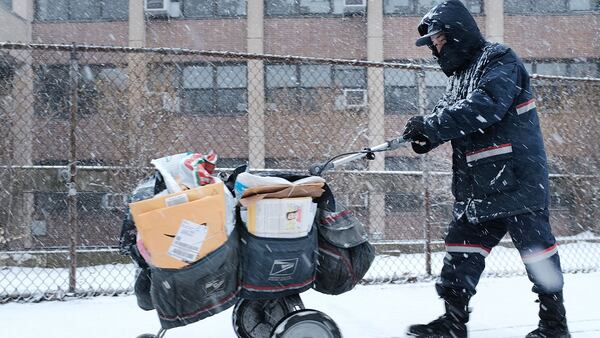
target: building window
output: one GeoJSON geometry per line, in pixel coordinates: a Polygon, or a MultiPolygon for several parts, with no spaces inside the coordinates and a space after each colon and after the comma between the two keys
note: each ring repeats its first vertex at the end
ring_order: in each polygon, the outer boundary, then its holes
{"type": "Polygon", "coordinates": [[[214,71],[212,66],[206,66],[196,65],[183,68],[182,78],[183,82],[183,90],[182,95],[184,112],[198,114],[211,114],[215,108],[215,99],[216,95],[214,79],[214,71]]]}
{"type": "Polygon", "coordinates": [[[43,65],[38,68],[36,72],[36,76],[34,84],[34,108],[36,113],[45,116],[51,116],[66,119],[69,115],[69,107],[68,102],[70,82],[69,81],[69,65],[43,65]]]}
{"type": "MultiPolygon", "coordinates": [[[[34,192],[34,209],[40,214],[45,216],[56,215],[56,216],[65,215],[68,211],[68,195],[64,192],[34,192]]],[[[106,213],[106,201],[103,202],[106,198],[107,193],[101,192],[78,192],[77,197],[77,211],[80,216],[96,216],[100,214],[106,213]]],[[[124,208],[125,204],[121,207],[124,208]]]]}
{"type": "Polygon", "coordinates": [[[184,113],[208,115],[232,115],[245,114],[247,110],[247,72],[246,65],[236,64],[223,64],[219,65],[211,64],[194,64],[192,65],[186,65],[182,67],[180,88],[182,88],[181,96],[184,113]]]}
{"type": "MultiPolygon", "coordinates": [[[[393,15],[420,16],[425,14],[436,5],[443,2],[443,0],[384,0],[383,6],[384,6],[384,15],[393,15]]],[[[472,14],[482,14],[483,9],[482,0],[460,0],[472,14]]]]}
{"type": "MultiPolygon", "coordinates": [[[[420,98],[417,83],[417,72],[413,70],[409,70],[390,68],[384,69],[384,78],[385,90],[384,88],[385,101],[384,105],[386,114],[419,114],[419,104],[420,98]]],[[[433,109],[445,91],[446,85],[446,77],[440,71],[425,71],[426,96],[427,104],[426,109],[428,114],[433,109]]]]}
{"type": "Polygon", "coordinates": [[[418,114],[418,91],[415,71],[389,68],[384,70],[384,82],[385,86],[384,93],[384,97],[385,114],[418,114]]]}
{"type": "Polygon", "coordinates": [[[128,20],[129,16],[129,0],[104,0],[100,1],[101,7],[102,19],[111,20],[128,20]]]}
{"type": "Polygon", "coordinates": [[[36,19],[40,21],[92,21],[115,20],[128,20],[128,0],[36,0],[35,15],[36,19]]]}
{"type": "Polygon", "coordinates": [[[245,114],[247,110],[247,69],[245,64],[233,63],[159,63],[149,65],[149,71],[150,75],[148,87],[151,92],[151,97],[157,99],[157,109],[196,115],[236,115],[245,114]]]}
{"type": "Polygon", "coordinates": [[[13,83],[15,71],[14,66],[14,62],[11,57],[0,53],[0,96],[7,96],[11,95],[13,87],[13,83]]]}
{"type": "Polygon", "coordinates": [[[266,16],[303,16],[350,15],[358,15],[366,13],[366,0],[265,0],[265,12],[266,16]]]}
{"type": "Polygon", "coordinates": [[[600,1],[596,0],[569,0],[569,10],[574,11],[586,11],[599,10],[600,8],[600,1]]]}
{"type": "Polygon", "coordinates": [[[10,10],[12,10],[12,0],[2,0],[1,2],[0,0],[0,5],[2,5],[6,8],[10,10]]]}
{"type": "Polygon", "coordinates": [[[504,2],[505,10],[506,14],[517,14],[540,13],[549,13],[566,12],[568,8],[567,0],[545,0],[541,1],[535,0],[507,0],[504,2]]]}
{"type": "Polygon", "coordinates": [[[236,17],[245,16],[246,14],[247,0],[183,0],[183,13],[184,17],[193,18],[229,17],[236,17]]]}
{"type": "Polygon", "coordinates": [[[334,66],[317,64],[291,65],[275,64],[268,64],[265,71],[266,83],[266,100],[268,110],[274,111],[307,112],[311,113],[321,111],[363,108],[366,104],[366,68],[360,67],[338,65],[334,66]]]}
{"type": "Polygon", "coordinates": [[[38,237],[43,236],[47,236],[48,232],[47,231],[47,222],[44,220],[33,220],[31,223],[31,235],[34,236],[38,237]]]}
{"type": "Polygon", "coordinates": [[[596,61],[590,61],[560,60],[529,60],[525,61],[526,68],[531,73],[543,75],[578,77],[594,77],[592,78],[600,77],[600,62],[596,61]]]}
{"type": "Polygon", "coordinates": [[[504,5],[505,14],[540,14],[563,13],[573,12],[592,11],[600,9],[600,1],[596,0],[505,0],[504,5]]]}
{"type": "Polygon", "coordinates": [[[437,104],[442,97],[446,90],[447,81],[447,77],[443,73],[439,71],[425,71],[425,78],[427,101],[427,113],[431,112],[437,104]]]}
{"type": "MultiPolygon", "coordinates": [[[[34,108],[36,113],[42,116],[47,116],[53,118],[66,119],[70,117],[70,110],[69,99],[71,95],[69,73],[69,65],[42,65],[35,68],[36,74],[34,85],[34,108]]],[[[78,103],[77,107],[79,115],[88,115],[96,112],[98,100],[102,94],[100,87],[104,86],[108,86],[109,90],[124,90],[126,86],[126,76],[122,70],[111,65],[80,65],[78,96],[78,103]]]]}
{"type": "Polygon", "coordinates": [[[385,169],[389,171],[418,171],[422,170],[422,166],[423,162],[422,158],[418,157],[410,156],[389,156],[385,158],[385,169]]]}

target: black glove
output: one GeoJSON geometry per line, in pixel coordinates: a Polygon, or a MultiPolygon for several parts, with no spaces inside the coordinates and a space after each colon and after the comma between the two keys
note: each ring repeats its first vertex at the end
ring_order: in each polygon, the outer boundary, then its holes
{"type": "Polygon", "coordinates": [[[426,137],[424,133],[425,125],[423,116],[413,116],[407,121],[402,137],[413,142],[411,144],[414,151],[418,154],[424,154],[428,152],[433,149],[431,141],[426,137]]]}

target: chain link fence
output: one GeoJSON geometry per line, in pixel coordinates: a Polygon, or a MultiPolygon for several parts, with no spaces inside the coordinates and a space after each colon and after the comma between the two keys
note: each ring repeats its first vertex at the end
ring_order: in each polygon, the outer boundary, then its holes
{"type": "MultiPolygon", "coordinates": [[[[247,162],[257,172],[274,169],[306,172],[310,165],[344,153],[376,145],[398,136],[409,116],[428,113],[444,91],[446,78],[437,68],[423,65],[323,59],[169,49],[143,49],[58,45],[0,44],[0,299],[38,300],[66,295],[109,294],[132,291],[135,269],[128,258],[118,254],[117,244],[128,195],[141,179],[151,174],[150,159],[188,151],[207,152],[213,148],[219,155],[218,169],[225,171],[247,162]]],[[[428,155],[418,157],[407,147],[377,155],[376,160],[355,162],[325,175],[338,200],[350,207],[365,224],[379,255],[364,281],[371,282],[404,281],[437,276],[442,264],[444,232],[451,217],[452,198],[450,194],[451,149],[446,145],[428,155]]],[[[600,80],[536,76],[532,77],[549,156],[552,193],[551,211],[552,225],[560,243],[564,271],[597,271],[600,267],[600,155],[594,141],[600,137],[600,80]]],[[[486,275],[525,273],[518,254],[506,238],[487,260],[486,275]]]]}

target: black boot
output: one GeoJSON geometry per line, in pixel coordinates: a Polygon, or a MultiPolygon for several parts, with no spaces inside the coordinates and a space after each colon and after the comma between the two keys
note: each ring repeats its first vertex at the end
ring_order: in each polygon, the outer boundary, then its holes
{"type": "Polygon", "coordinates": [[[407,331],[407,336],[411,337],[426,338],[467,338],[467,329],[466,324],[469,319],[469,314],[468,307],[469,297],[452,295],[453,296],[445,296],[444,302],[445,302],[446,313],[428,324],[411,325],[407,331]]]}
{"type": "Polygon", "coordinates": [[[563,304],[563,298],[562,291],[558,293],[550,294],[539,294],[540,309],[539,312],[540,321],[537,329],[529,333],[525,338],[570,338],[571,336],[568,329],[566,318],[566,311],[563,304]]]}

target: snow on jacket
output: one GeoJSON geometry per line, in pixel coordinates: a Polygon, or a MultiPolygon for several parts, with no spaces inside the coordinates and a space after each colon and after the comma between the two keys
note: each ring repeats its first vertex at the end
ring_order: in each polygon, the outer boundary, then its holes
{"type": "MultiPolygon", "coordinates": [[[[453,171],[452,192],[455,198],[454,215],[458,218],[465,214],[471,222],[476,223],[547,208],[549,199],[547,162],[540,125],[530,86],[530,78],[522,62],[510,48],[496,43],[484,42],[473,54],[471,62],[450,74],[447,90],[430,115],[425,117],[425,134],[435,147],[450,140],[453,150],[453,171]]],[[[429,17],[438,20],[451,32],[449,38],[465,42],[479,43],[475,36],[465,39],[461,34],[480,34],[478,30],[451,29],[454,24],[464,26],[466,22],[474,22],[470,14],[466,10],[430,12],[429,17]]]]}

